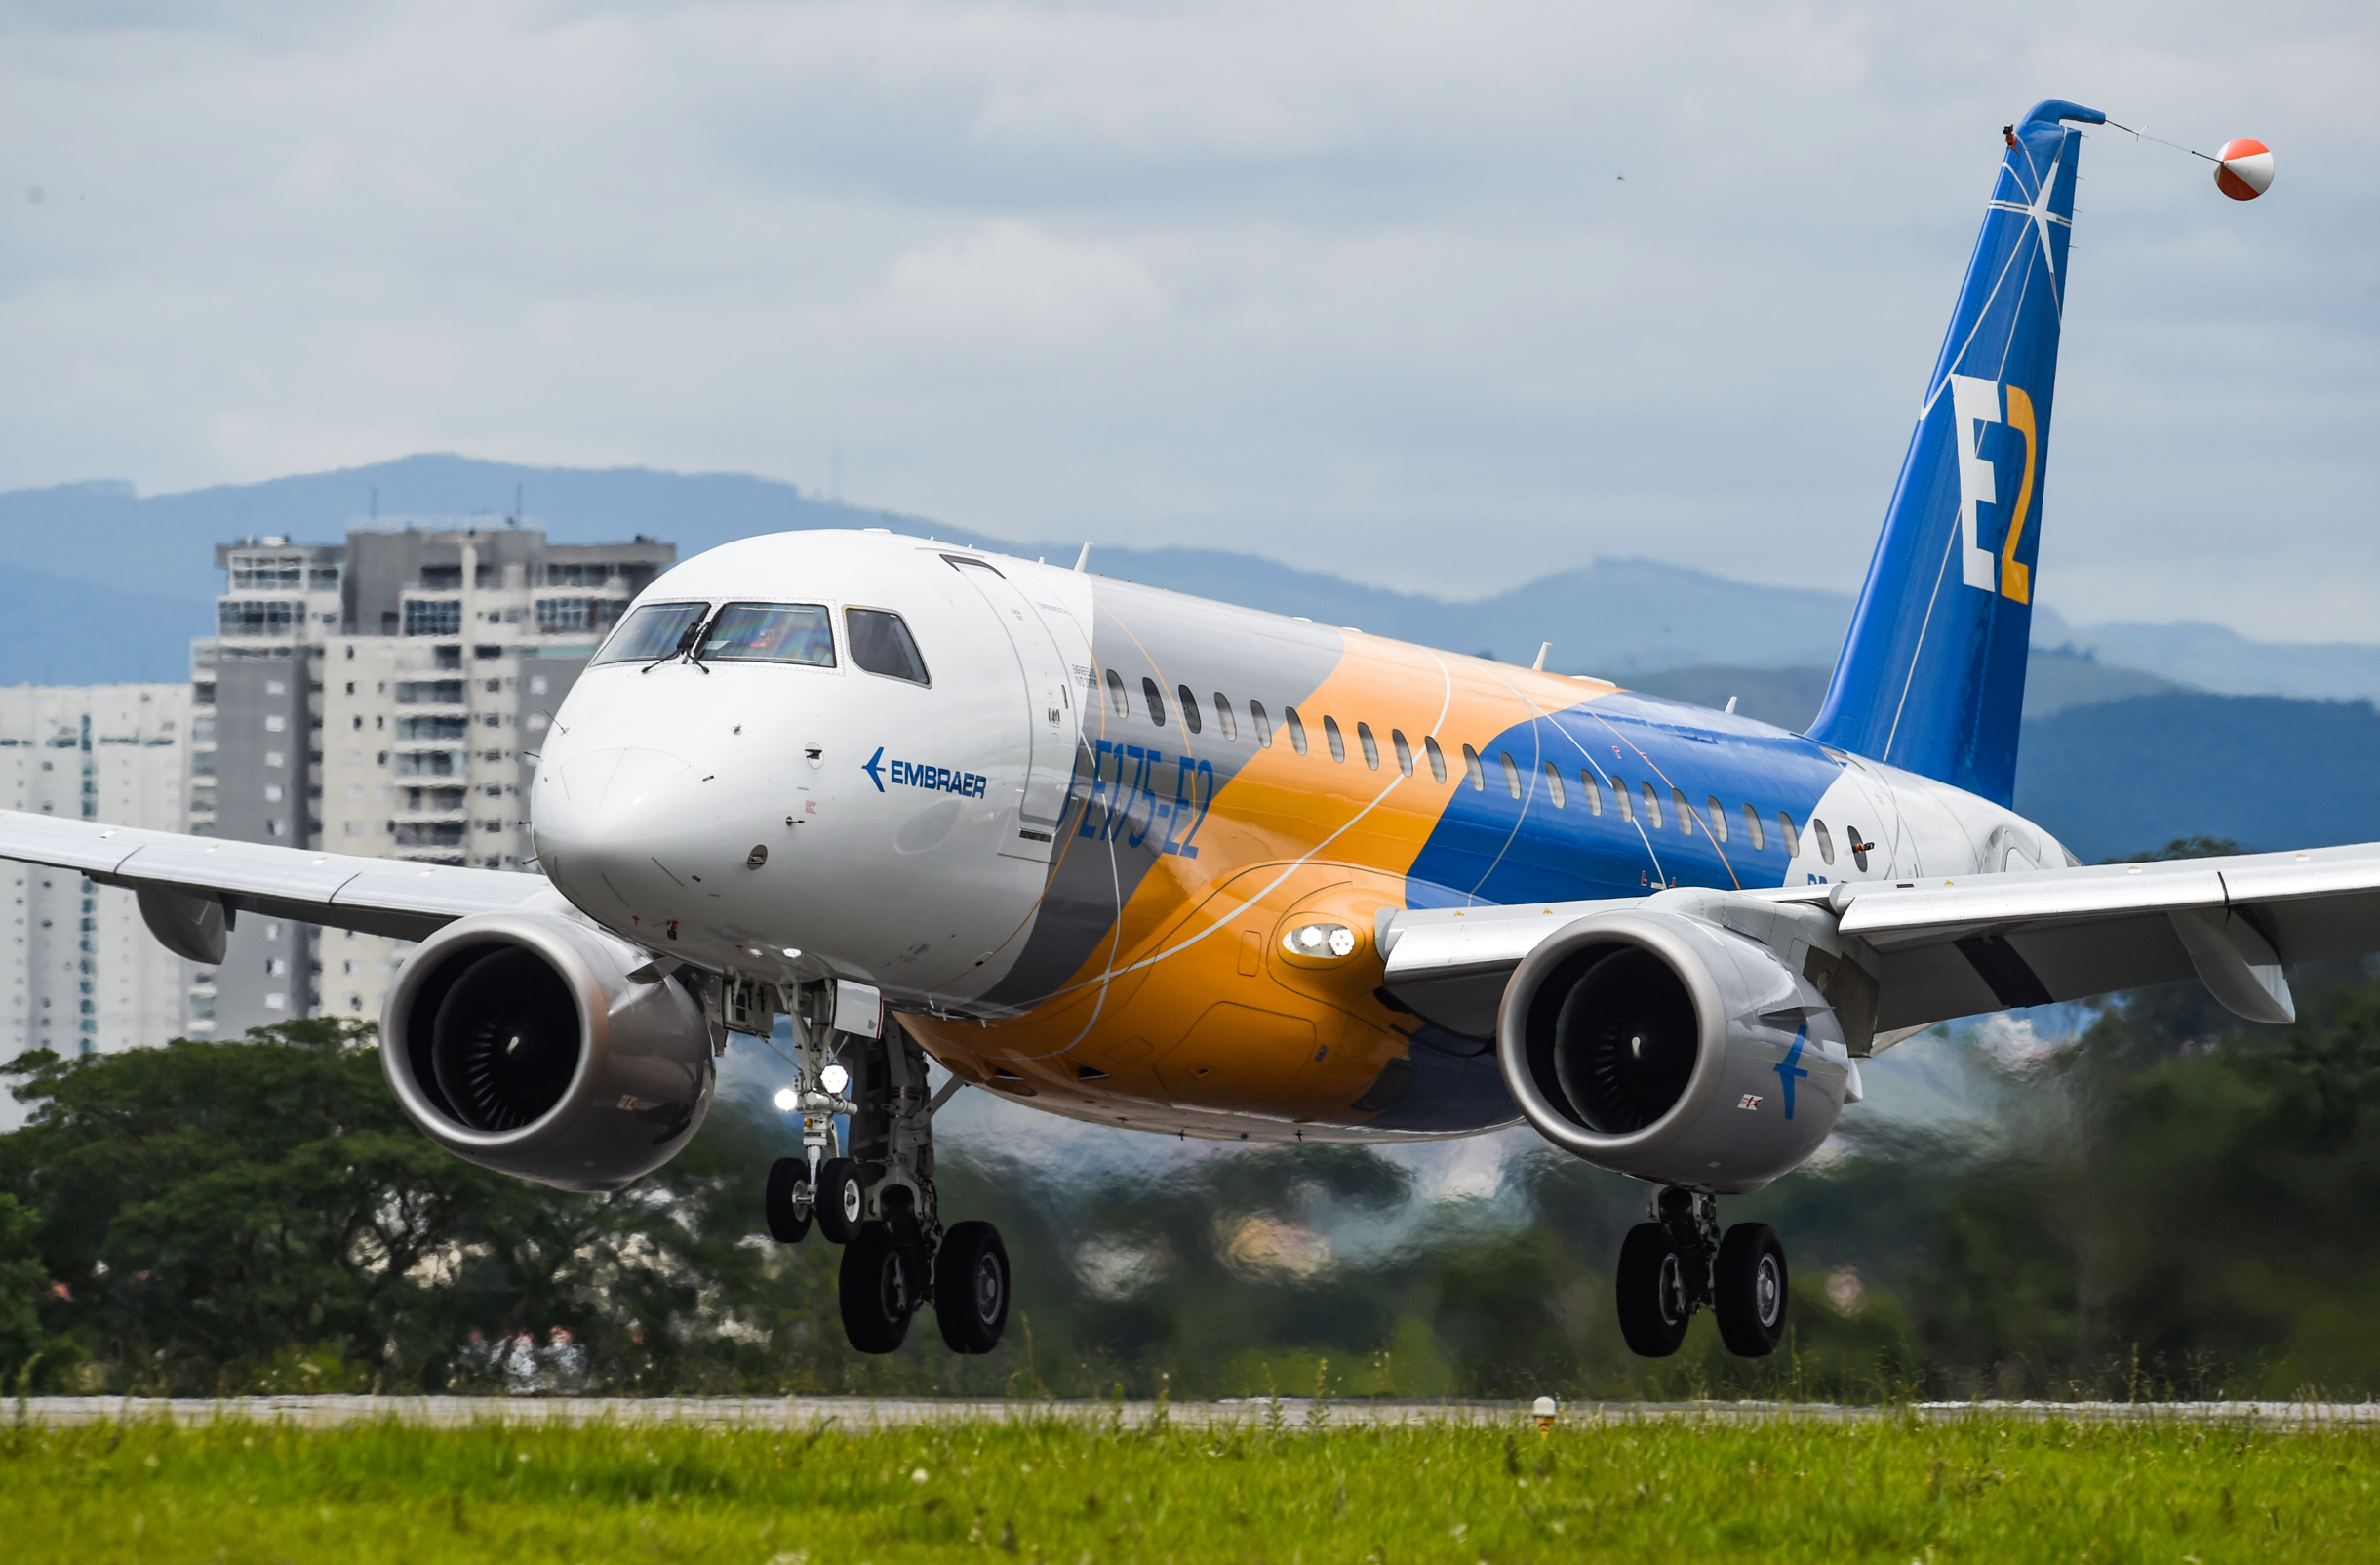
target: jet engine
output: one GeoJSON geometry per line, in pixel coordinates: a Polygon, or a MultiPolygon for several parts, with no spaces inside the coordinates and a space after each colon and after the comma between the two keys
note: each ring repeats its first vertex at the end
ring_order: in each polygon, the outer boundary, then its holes
{"type": "Polygon", "coordinates": [[[649,952],[562,915],[528,913],[482,913],[456,920],[424,942],[407,960],[385,1001],[382,1031],[384,1071],[405,1112],[431,1140],[468,1161],[560,1188],[586,1191],[616,1189],[664,1163],[690,1140],[707,1112],[715,1083],[711,1033],[703,1008],[679,981],[659,975],[649,952]]]}
{"type": "Polygon", "coordinates": [[[1498,1017],[1498,1057],[1509,1091],[1531,1124],[1557,1145],[1601,1166],[1644,1179],[1717,1194],[1755,1190],[1805,1160],[1828,1135],[1856,1080],[1840,1022],[1819,989],[1765,943],[1703,917],[1643,906],[1583,917],[1538,944],[1511,975],[1498,1017]]]}

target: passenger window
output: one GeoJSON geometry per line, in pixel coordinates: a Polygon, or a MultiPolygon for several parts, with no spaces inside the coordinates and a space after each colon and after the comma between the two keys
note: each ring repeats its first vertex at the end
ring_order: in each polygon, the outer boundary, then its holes
{"type": "Polygon", "coordinates": [[[1444,755],[1434,736],[1425,736],[1424,750],[1434,781],[1442,785],[1448,782],[1448,771],[1444,755]]]}
{"type": "Polygon", "coordinates": [[[1613,775],[1610,781],[1619,815],[1622,821],[1634,823],[1635,817],[1629,788],[1623,778],[1613,775]]]}
{"type": "Polygon", "coordinates": [[[1414,775],[1414,763],[1411,749],[1408,742],[1401,730],[1392,730],[1392,743],[1401,773],[1408,778],[1414,775]]]}
{"type": "Polygon", "coordinates": [[[1757,852],[1765,848],[1763,824],[1759,812],[1747,801],[1741,808],[1752,848],[1757,852]]]}
{"type": "MultiPolygon", "coordinates": [[[[836,663],[833,637],[824,606],[732,603],[722,609],[704,632],[695,657],[702,661],[749,661],[831,667],[836,663]]],[[[897,672],[897,676],[924,684],[923,669],[903,627],[894,646],[894,668],[889,669],[860,665],[872,672],[897,672]]],[[[899,624],[898,617],[876,612],[875,620],[899,624]]],[[[850,611],[854,625],[870,611],[850,611]]]]}
{"type": "Polygon", "coordinates": [[[1680,789],[1673,785],[1670,789],[1680,830],[1684,834],[1691,836],[1693,817],[1686,797],[1680,789]]]}
{"type": "Polygon", "coordinates": [[[1728,840],[1728,823],[1725,808],[1715,796],[1706,798],[1706,828],[1717,841],[1724,843],[1728,840]]]}
{"type": "Polygon", "coordinates": [[[1375,738],[1367,723],[1359,722],[1357,732],[1359,744],[1368,768],[1376,771],[1379,765],[1379,750],[1375,738]]]}
{"type": "Polygon", "coordinates": [[[1783,848],[1789,858],[1799,856],[1800,850],[1799,832],[1793,820],[1787,812],[1780,810],[1775,815],[1781,831],[1783,848]]]}
{"type": "Polygon", "coordinates": [[[1656,789],[1650,782],[1642,782],[1639,786],[1645,809],[1645,818],[1653,828],[1658,829],[1664,825],[1661,806],[1656,789]]]}
{"type": "Polygon", "coordinates": [[[1810,824],[1818,846],[1820,857],[1824,863],[1831,865],[1836,860],[1830,832],[1823,820],[1813,819],[1810,824]]]}
{"type": "Polygon", "coordinates": [[[1203,724],[1199,702],[1187,684],[1177,687],[1177,699],[1186,728],[1192,734],[1203,732],[1203,724]]]}
{"type": "Polygon", "coordinates": [[[1294,751],[1301,756],[1308,753],[1309,745],[1304,725],[1295,707],[1285,707],[1285,720],[1294,751]]]}
{"type": "Polygon", "coordinates": [[[1226,741],[1237,741],[1236,715],[1227,698],[1221,692],[1216,692],[1213,699],[1214,710],[1219,729],[1226,741]]]}
{"type": "Polygon", "coordinates": [[[1596,779],[1588,769],[1582,768],[1579,777],[1583,800],[1590,814],[1600,818],[1604,809],[1601,789],[1596,779]]]}
{"type": "Polygon", "coordinates": [[[1346,751],[1342,733],[1334,717],[1327,714],[1324,720],[1326,740],[1333,760],[1343,764],[1346,758],[1346,751]]]}
{"type": "Polygon", "coordinates": [[[1142,683],[1144,698],[1149,717],[1153,725],[1162,728],[1167,726],[1164,696],[1162,690],[1153,679],[1144,676],[1142,683]]]}
{"type": "Polygon", "coordinates": [[[1544,762],[1543,769],[1552,802],[1555,808],[1562,809],[1566,807],[1566,794],[1563,778],[1557,766],[1552,761],[1544,762]]]}
{"type": "Polygon", "coordinates": [[[894,613],[854,608],[846,610],[847,631],[854,663],[867,672],[930,686],[930,673],[902,619],[894,613]]]}
{"type": "Polygon", "coordinates": [[[1254,736],[1259,747],[1270,748],[1273,742],[1273,730],[1267,713],[1261,702],[1251,699],[1249,704],[1254,736]]]}
{"type": "Polygon", "coordinates": [[[1465,744],[1462,749],[1467,780],[1472,787],[1477,791],[1485,791],[1485,774],[1480,758],[1472,746],[1465,744]]]}
{"type": "Polygon", "coordinates": [[[1111,668],[1106,671],[1105,680],[1113,715],[1119,719],[1129,718],[1130,714],[1129,696],[1121,676],[1111,668]]]}
{"type": "Polygon", "coordinates": [[[1516,800],[1522,796],[1520,770],[1509,752],[1499,752],[1500,765],[1509,795],[1516,800]]]}

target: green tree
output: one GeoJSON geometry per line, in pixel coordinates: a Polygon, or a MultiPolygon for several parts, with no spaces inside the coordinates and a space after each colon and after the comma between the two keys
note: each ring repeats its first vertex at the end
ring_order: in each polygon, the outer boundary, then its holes
{"type": "Polygon", "coordinates": [[[652,1388],[784,1384],[820,1368],[777,1350],[819,1341],[815,1317],[831,1307],[831,1275],[751,1243],[753,1162],[717,1145],[684,1156],[663,1173],[608,1196],[560,1192],[478,1168],[438,1148],[406,1122],[385,1086],[368,1025],[310,1020],[261,1029],[238,1043],[189,1043],[70,1060],[28,1054],[9,1067],[33,1113],[27,1126],[0,1139],[0,1196],[31,1230],[32,1266],[64,1284],[36,1300],[52,1384],[75,1362],[104,1366],[111,1388],[195,1391],[241,1385],[434,1387],[450,1378],[467,1334],[569,1327],[589,1344],[608,1384],[652,1388]]]}
{"type": "Polygon", "coordinates": [[[35,1243],[36,1218],[11,1195],[0,1193],[0,1384],[12,1384],[39,1347],[41,1335],[37,1304],[49,1281],[35,1243]]]}

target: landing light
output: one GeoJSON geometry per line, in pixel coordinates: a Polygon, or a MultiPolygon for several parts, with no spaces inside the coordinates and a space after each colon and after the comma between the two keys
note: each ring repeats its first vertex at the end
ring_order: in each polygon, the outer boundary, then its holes
{"type": "Polygon", "coordinates": [[[1345,925],[1315,923],[1294,927],[1284,934],[1283,948],[1291,955],[1313,958],[1343,958],[1353,953],[1357,943],[1354,932],[1345,925]]]}
{"type": "Polygon", "coordinates": [[[781,949],[783,957],[788,960],[798,960],[802,954],[800,948],[786,947],[781,949]]]}
{"type": "Polygon", "coordinates": [[[778,1090],[774,1096],[774,1104],[780,1112],[792,1113],[798,1105],[798,1096],[790,1086],[778,1090]]]}
{"type": "Polygon", "coordinates": [[[820,1080],[823,1087],[830,1094],[841,1097],[850,1080],[849,1072],[839,1064],[829,1064],[821,1071],[820,1080]]]}

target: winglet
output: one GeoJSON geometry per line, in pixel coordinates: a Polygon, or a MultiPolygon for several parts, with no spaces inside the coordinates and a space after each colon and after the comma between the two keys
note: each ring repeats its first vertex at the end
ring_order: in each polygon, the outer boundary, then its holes
{"type": "Polygon", "coordinates": [[[2067,100],[2054,99],[2043,100],[2032,107],[2025,116],[2024,123],[2043,122],[2056,123],[2067,120],[2095,125],[2107,123],[2105,113],[2067,100]]]}
{"type": "Polygon", "coordinates": [[[1087,569],[1087,565],[1091,546],[1091,542],[1086,542],[1083,545],[1077,560],[1073,568],[1076,573],[1084,573],[1087,569]]]}

